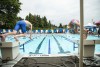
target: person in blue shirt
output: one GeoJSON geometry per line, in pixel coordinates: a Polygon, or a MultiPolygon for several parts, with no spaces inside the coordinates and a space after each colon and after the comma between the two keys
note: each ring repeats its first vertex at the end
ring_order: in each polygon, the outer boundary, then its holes
{"type": "Polygon", "coordinates": [[[18,38],[18,37],[22,37],[26,36],[26,27],[29,27],[30,31],[31,30],[29,39],[30,38],[31,40],[32,36],[32,25],[29,21],[25,20],[19,20],[16,24],[14,29],[13,32],[10,32],[3,34],[0,35],[1,39],[1,41],[3,41],[4,42],[7,35],[14,35],[15,40],[18,41],[19,41],[18,38]],[[23,33],[17,34],[17,33],[20,28],[22,32],[23,33]]]}

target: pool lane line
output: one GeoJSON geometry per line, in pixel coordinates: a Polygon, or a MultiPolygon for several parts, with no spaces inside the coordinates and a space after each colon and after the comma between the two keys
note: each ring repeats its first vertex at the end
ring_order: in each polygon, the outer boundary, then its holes
{"type": "Polygon", "coordinates": [[[47,36],[45,36],[36,49],[35,53],[31,53],[34,54],[41,54],[43,53],[39,53],[40,47],[41,49],[42,44],[46,37],[47,36]]]}
{"type": "Polygon", "coordinates": [[[24,45],[22,44],[26,44],[31,42],[29,41],[33,41],[33,40],[38,38],[39,37],[41,36],[37,36],[33,38],[28,40],[21,44],[20,43],[20,47],[24,45]]]}
{"type": "Polygon", "coordinates": [[[69,53],[69,51],[67,51],[65,52],[61,46],[59,42],[55,37],[56,36],[52,35],[56,42],[60,51],[60,52],[57,53],[69,53]]]}
{"type": "Polygon", "coordinates": [[[50,42],[50,38],[49,41],[48,50],[48,54],[51,54],[51,49],[50,42]]]}
{"type": "Polygon", "coordinates": [[[25,44],[30,43],[32,41],[34,40],[32,39],[35,39],[40,36],[37,36],[35,37],[30,40],[25,41],[24,43],[20,44],[20,41],[19,44],[20,49],[24,49],[23,50],[24,53],[25,51],[25,44]],[[22,47],[23,48],[21,48],[21,47],[22,47]]]}
{"type": "Polygon", "coordinates": [[[64,38],[68,41],[72,43],[73,43],[73,50],[74,52],[76,47],[77,49],[79,45],[78,43],[74,42],[70,39],[64,36],[59,35],[59,36],[64,38]],[[78,46],[74,46],[77,45],[78,45],[78,46]]]}
{"type": "Polygon", "coordinates": [[[74,43],[78,45],[79,44],[70,39],[64,36],[60,35],[59,36],[64,38],[68,41],[72,43],[74,43]]]}

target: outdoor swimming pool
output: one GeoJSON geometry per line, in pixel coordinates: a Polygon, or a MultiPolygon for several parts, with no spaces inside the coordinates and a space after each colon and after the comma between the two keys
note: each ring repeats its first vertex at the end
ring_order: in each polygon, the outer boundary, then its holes
{"type": "MultiPolygon", "coordinates": [[[[59,54],[74,53],[78,53],[78,46],[79,44],[78,43],[74,43],[73,41],[74,39],[78,39],[81,37],[77,34],[64,34],[66,33],[62,34],[58,34],[54,33],[56,34],[33,34],[32,36],[32,40],[31,40],[27,37],[21,37],[19,38],[20,44],[20,53],[23,54],[59,54]]],[[[92,35],[88,35],[87,39],[91,40],[95,39],[93,40],[97,39],[95,40],[100,40],[100,37],[99,37],[92,35]]],[[[100,53],[100,44],[96,44],[95,47],[95,53],[100,53]]],[[[8,36],[6,39],[6,41],[13,41],[11,42],[15,41],[12,36],[8,36]]]]}

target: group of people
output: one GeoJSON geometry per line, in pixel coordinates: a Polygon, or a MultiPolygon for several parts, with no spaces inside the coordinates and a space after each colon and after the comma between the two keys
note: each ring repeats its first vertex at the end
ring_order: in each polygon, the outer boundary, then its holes
{"type": "MultiPolygon", "coordinates": [[[[14,29],[13,32],[6,33],[4,34],[0,34],[1,40],[1,41],[5,41],[6,36],[9,35],[14,35],[15,40],[18,41],[18,37],[22,37],[26,36],[26,27],[27,27],[31,30],[30,35],[29,39],[30,38],[31,40],[32,36],[32,26],[31,22],[30,22],[26,20],[21,20],[23,19],[19,20],[16,24],[14,29]],[[22,32],[21,34],[17,34],[17,33],[20,28],[22,32]]],[[[78,20],[73,19],[73,20],[70,21],[67,27],[69,30],[69,32],[74,33],[79,33],[78,30],[79,30],[78,27],[80,27],[80,24],[78,20]]],[[[84,29],[84,33],[83,36],[86,40],[87,37],[87,32],[89,31],[84,29]]],[[[100,34],[100,31],[99,32],[100,34]]]]}

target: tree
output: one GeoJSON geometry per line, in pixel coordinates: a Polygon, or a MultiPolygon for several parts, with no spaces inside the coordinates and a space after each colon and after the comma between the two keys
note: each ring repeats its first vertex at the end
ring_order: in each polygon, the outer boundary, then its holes
{"type": "Polygon", "coordinates": [[[48,26],[51,30],[52,26],[51,28],[51,22],[49,20],[48,26]]]}
{"type": "MultiPolygon", "coordinates": [[[[20,4],[19,0],[0,0],[0,21],[3,21],[6,25],[6,27],[8,22],[9,24],[9,22],[13,24],[15,24],[14,22],[16,22],[17,16],[17,15],[21,9],[20,8],[21,2],[20,4]]],[[[13,25],[13,26],[14,26],[15,25],[13,25]]]]}
{"type": "Polygon", "coordinates": [[[65,25],[62,27],[66,29],[67,27],[67,25],[65,25]]]}
{"type": "Polygon", "coordinates": [[[59,28],[63,28],[62,24],[60,22],[59,28]]]}
{"type": "Polygon", "coordinates": [[[44,27],[47,28],[48,28],[48,24],[47,19],[45,16],[42,18],[44,22],[44,27]]]}
{"type": "Polygon", "coordinates": [[[24,18],[18,17],[17,16],[17,20],[20,20],[24,18]]]}
{"type": "Polygon", "coordinates": [[[32,15],[30,12],[29,15],[27,15],[25,19],[31,22],[33,26],[33,29],[50,29],[53,28],[51,29],[58,27],[54,25],[52,25],[50,19],[48,22],[47,19],[45,16],[41,18],[40,15],[32,15]]]}

